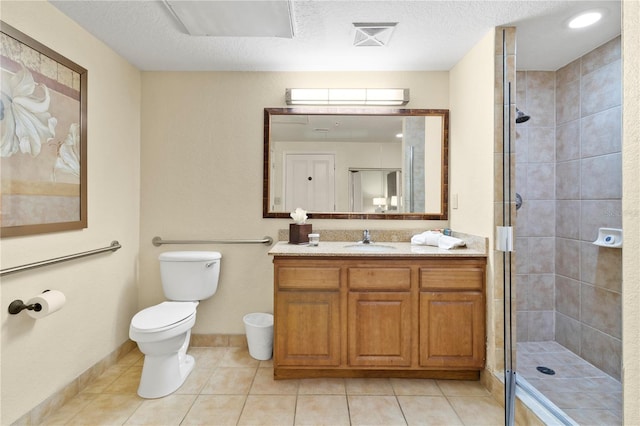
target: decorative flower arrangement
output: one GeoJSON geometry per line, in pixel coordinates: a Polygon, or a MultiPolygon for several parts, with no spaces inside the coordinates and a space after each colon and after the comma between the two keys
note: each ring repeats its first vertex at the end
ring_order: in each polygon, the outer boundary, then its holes
{"type": "Polygon", "coordinates": [[[291,212],[290,215],[294,222],[289,224],[289,244],[305,244],[309,242],[308,234],[312,233],[312,225],[306,223],[307,216],[307,212],[300,208],[296,208],[295,211],[291,212]]]}
{"type": "Polygon", "coordinates": [[[295,211],[291,212],[290,214],[291,218],[295,221],[296,224],[301,225],[306,223],[306,219],[308,218],[307,213],[306,211],[300,208],[296,208],[295,211]]]}

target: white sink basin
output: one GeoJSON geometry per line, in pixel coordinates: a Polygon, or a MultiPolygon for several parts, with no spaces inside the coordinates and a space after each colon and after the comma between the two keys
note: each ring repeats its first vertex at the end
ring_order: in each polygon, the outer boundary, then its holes
{"type": "Polygon", "coordinates": [[[358,244],[353,244],[344,246],[344,248],[351,250],[365,252],[380,252],[392,250],[395,250],[396,248],[392,246],[372,243],[370,244],[356,243],[358,244]]]}

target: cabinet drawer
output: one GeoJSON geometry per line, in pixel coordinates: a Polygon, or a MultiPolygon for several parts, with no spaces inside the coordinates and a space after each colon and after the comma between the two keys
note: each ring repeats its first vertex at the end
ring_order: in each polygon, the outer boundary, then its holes
{"type": "Polygon", "coordinates": [[[410,268],[374,268],[368,267],[364,268],[356,267],[348,268],[348,285],[350,290],[395,290],[410,290],[411,282],[411,272],[410,268]]]}
{"type": "Polygon", "coordinates": [[[277,284],[279,289],[339,289],[340,283],[340,268],[322,267],[278,267],[276,270],[276,276],[277,284]]]}
{"type": "Polygon", "coordinates": [[[446,291],[471,290],[482,291],[485,274],[484,268],[420,268],[420,286],[421,290],[433,290],[446,291]]]}

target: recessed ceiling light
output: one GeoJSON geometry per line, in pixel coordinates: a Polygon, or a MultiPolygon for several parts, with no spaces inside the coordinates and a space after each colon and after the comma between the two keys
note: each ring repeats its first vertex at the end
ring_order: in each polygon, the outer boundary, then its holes
{"type": "Polygon", "coordinates": [[[591,11],[582,13],[571,19],[568,24],[569,28],[575,29],[582,28],[592,25],[599,21],[602,17],[602,13],[597,11],[591,11]]]}

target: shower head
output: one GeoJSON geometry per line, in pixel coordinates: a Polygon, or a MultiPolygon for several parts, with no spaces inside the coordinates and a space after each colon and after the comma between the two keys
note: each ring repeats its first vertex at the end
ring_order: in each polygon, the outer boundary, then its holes
{"type": "Polygon", "coordinates": [[[518,123],[523,123],[529,120],[530,118],[531,117],[517,108],[516,109],[516,117],[515,122],[518,123]]]}

